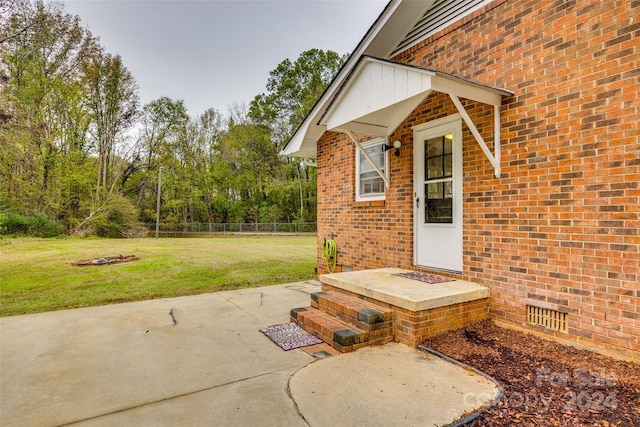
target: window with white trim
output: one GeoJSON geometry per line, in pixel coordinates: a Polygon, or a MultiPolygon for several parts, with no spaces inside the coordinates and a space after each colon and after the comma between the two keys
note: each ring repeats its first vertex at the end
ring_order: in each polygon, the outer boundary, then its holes
{"type": "MultiPolygon", "coordinates": [[[[361,201],[384,200],[386,191],[384,180],[375,169],[359,148],[356,148],[356,201],[361,201]]],[[[378,138],[361,144],[363,148],[374,162],[380,171],[388,178],[389,160],[389,155],[383,149],[386,142],[385,138],[378,138]]]]}

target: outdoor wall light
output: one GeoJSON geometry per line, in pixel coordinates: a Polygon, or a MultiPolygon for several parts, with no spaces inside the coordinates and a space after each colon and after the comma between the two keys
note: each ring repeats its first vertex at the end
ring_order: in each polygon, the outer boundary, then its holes
{"type": "Polygon", "coordinates": [[[317,159],[307,158],[302,163],[307,167],[317,167],[317,159]]]}
{"type": "Polygon", "coordinates": [[[399,140],[395,140],[392,145],[383,144],[382,149],[385,152],[391,149],[395,149],[394,155],[399,157],[400,153],[400,148],[402,144],[399,140]]]}

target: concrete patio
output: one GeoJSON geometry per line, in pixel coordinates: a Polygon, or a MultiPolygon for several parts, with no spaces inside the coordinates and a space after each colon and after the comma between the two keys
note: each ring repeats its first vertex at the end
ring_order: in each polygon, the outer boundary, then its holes
{"type": "Polygon", "coordinates": [[[319,284],[314,281],[201,295],[2,318],[0,322],[0,422],[1,426],[114,425],[259,425],[263,426],[444,425],[492,399],[498,393],[494,384],[459,367],[401,344],[393,343],[319,360],[300,349],[285,352],[259,332],[259,328],[289,322],[289,309],[308,302],[310,293],[320,291],[319,284]]]}

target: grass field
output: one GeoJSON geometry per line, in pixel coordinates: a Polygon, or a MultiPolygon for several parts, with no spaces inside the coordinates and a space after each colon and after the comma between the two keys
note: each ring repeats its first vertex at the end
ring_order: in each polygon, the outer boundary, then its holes
{"type": "Polygon", "coordinates": [[[0,240],[0,316],[6,316],[142,300],[195,294],[313,279],[316,262],[316,238],[311,236],[259,236],[255,237],[238,237],[134,239],[51,239],[20,238],[0,240]],[[121,264],[81,267],[71,266],[71,261],[111,256],[132,254],[140,256],[141,260],[121,264]]]}

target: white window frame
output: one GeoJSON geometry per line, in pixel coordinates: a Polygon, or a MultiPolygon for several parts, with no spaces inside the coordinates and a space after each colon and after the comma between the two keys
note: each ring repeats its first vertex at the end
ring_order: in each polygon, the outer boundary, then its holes
{"type": "MultiPolygon", "coordinates": [[[[356,167],[355,174],[355,198],[357,202],[386,200],[386,185],[383,180],[383,192],[381,193],[366,194],[362,195],[360,194],[361,180],[360,176],[361,174],[360,166],[361,160],[360,161],[361,155],[360,148],[356,147],[355,153],[355,163],[356,167]]],[[[378,145],[382,151],[382,148],[387,142],[386,138],[377,138],[361,143],[362,148],[365,149],[378,145]]],[[[384,151],[384,170],[383,170],[388,182],[389,176],[389,151],[384,151]]],[[[368,162],[367,158],[363,159],[368,162]]]]}

